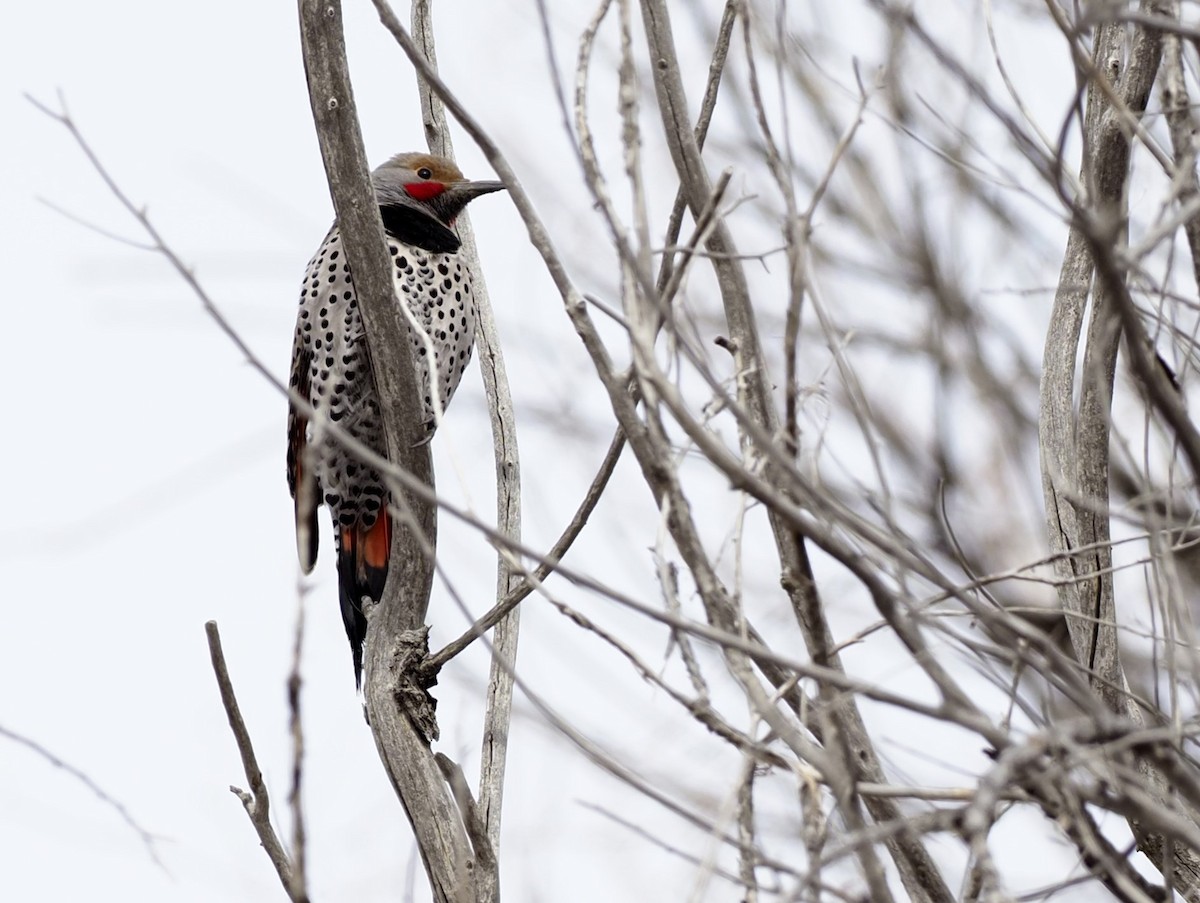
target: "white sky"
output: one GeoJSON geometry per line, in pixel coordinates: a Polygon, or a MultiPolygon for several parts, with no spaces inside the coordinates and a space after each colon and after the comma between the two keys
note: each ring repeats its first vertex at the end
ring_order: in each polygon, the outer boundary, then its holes
{"type": "MultiPolygon", "coordinates": [[[[31,752],[0,738],[0,899],[18,901],[94,899],[198,901],[283,899],[276,878],[228,784],[245,784],[208,663],[202,623],[220,622],[230,669],[279,814],[285,809],[288,754],[284,688],[297,606],[297,568],[283,464],[285,401],[246,365],[163,260],[96,235],[38,202],[40,196],[112,232],[142,240],[63,129],[30,107],[23,91],[53,105],[60,87],[78,124],[124,189],[151,217],[250,345],[278,377],[285,377],[300,276],[332,216],[308,109],[293,4],[69,2],[20,4],[0,34],[0,230],[6,414],[0,458],[6,489],[0,530],[0,725],[35,740],[84,771],[158,837],[159,868],[112,809],[31,752]]],[[[704,855],[706,841],[590,765],[521,704],[513,728],[503,856],[506,895],[513,900],[684,899],[699,880],[696,870],[587,807],[607,807],[704,855]]],[[[607,445],[609,420],[586,358],[509,202],[491,195],[470,208],[513,382],[526,476],[526,539],[547,546],[570,517],[607,445]]],[[[307,807],[314,900],[401,900],[413,844],[356,702],[327,538],[306,608],[307,807]]],[[[578,182],[549,88],[534,3],[437,4],[440,63],[447,80],[500,141],[585,283],[591,248],[604,240],[578,182]]],[[[521,647],[522,673],[560,711],[626,761],[662,761],[646,777],[704,808],[721,804],[738,774],[734,756],[710,763],[713,745],[663,697],[647,690],[607,648],[568,625],[542,602],[526,607],[521,647]],[[715,787],[692,784],[669,763],[690,761],[721,780],[715,787]]],[[[369,158],[422,147],[410,70],[366,3],[348,3],[349,51],[369,158]]],[[[578,563],[632,592],[652,587],[653,508],[627,460],[617,478],[626,488],[606,500],[576,554],[578,563]]],[[[471,366],[435,444],[439,489],[487,516],[492,512],[490,442],[477,368],[471,366]]],[[[476,774],[482,654],[448,668],[437,689],[444,749],[476,774]]],[[[475,613],[491,604],[494,562],[484,546],[443,516],[438,555],[475,613]]],[[[436,646],[469,622],[439,587],[430,608],[436,646]]],[[[638,636],[645,623],[592,598],[566,595],[623,636],[638,636]]],[[[576,37],[589,11],[556,12],[560,62],[572,64],[576,37]]],[[[1048,856],[1019,866],[1031,884],[1052,879],[1069,860],[1048,856]]],[[[456,132],[460,164],[470,177],[491,177],[477,152],[456,132]]],[[[719,539],[734,502],[714,480],[711,505],[719,539]]],[[[888,711],[872,715],[883,735],[915,745],[888,711]]],[[[780,781],[779,826],[795,818],[791,787],[780,781]]],[[[717,882],[694,899],[734,900],[733,887],[717,882]]],[[[904,677],[884,660],[865,667],[864,676],[904,677]]],[[[693,85],[704,78],[703,48],[690,49],[693,85]]],[[[658,213],[674,192],[668,177],[654,191],[658,213]]],[[[750,582],[775,591],[769,570],[750,582]]],[[[675,28],[685,44],[693,36],[685,18],[675,28]]],[[[1010,819],[998,830],[1018,836],[1022,823],[1010,819]]],[[[978,768],[978,743],[962,754],[978,768]]],[[[646,654],[662,662],[652,634],[646,654]]]]}

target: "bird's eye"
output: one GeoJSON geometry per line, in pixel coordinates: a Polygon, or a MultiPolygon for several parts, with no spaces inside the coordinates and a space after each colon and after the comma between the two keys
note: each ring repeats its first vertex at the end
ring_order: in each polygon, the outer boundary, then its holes
{"type": "Polygon", "coordinates": [[[427,167],[423,167],[417,171],[417,175],[422,179],[427,180],[432,177],[432,171],[427,167]]]}

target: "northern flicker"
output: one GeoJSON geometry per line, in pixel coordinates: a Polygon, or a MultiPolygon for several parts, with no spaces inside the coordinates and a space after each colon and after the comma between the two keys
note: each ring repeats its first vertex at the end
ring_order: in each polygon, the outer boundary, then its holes
{"type": "MultiPolygon", "coordinates": [[[[412,344],[428,437],[436,427],[433,384],[443,410],[449,404],[471,356],[477,313],[468,267],[459,252],[460,242],[453,229],[455,219],[473,198],[505,187],[498,181],[466,181],[452,161],[428,154],[408,153],[394,156],[371,175],[387,238],[396,295],[408,308],[432,343],[432,358],[422,336],[413,331],[412,344]]],[[[387,487],[377,471],[359,462],[324,433],[314,445],[314,432],[305,415],[290,404],[287,457],[288,480],[295,507],[298,554],[305,573],[314,567],[318,546],[317,509],[323,502],[331,510],[337,550],[340,607],[352,652],[356,684],[361,685],[362,653],[367,627],[362,598],[380,599],[387,575],[391,533],[387,487]]],[[[294,339],[290,379],[291,389],[376,453],[387,454],[380,412],[366,350],[362,319],[336,222],[306,269],[294,339]]]]}

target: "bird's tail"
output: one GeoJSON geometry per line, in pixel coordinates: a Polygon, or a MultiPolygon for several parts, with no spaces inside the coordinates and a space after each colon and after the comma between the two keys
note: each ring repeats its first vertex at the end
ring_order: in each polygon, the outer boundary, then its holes
{"type": "Polygon", "coordinates": [[[389,514],[384,509],[369,529],[358,526],[341,528],[339,535],[338,569],[340,606],[347,635],[351,646],[357,688],[361,686],[363,651],[367,629],[367,621],[362,608],[363,596],[377,602],[381,598],[387,576],[391,537],[391,522],[389,514]]]}

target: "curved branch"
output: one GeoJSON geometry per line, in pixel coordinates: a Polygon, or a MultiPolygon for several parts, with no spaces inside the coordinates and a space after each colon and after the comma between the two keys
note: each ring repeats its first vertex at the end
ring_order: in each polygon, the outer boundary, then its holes
{"type": "MultiPolygon", "coordinates": [[[[1125,193],[1130,172],[1131,136],[1114,109],[1128,110],[1138,117],[1145,111],[1162,53],[1162,33],[1142,25],[1135,26],[1131,42],[1125,24],[1110,20],[1097,31],[1084,126],[1083,180],[1088,192],[1086,207],[1064,198],[1075,213],[1046,337],[1039,414],[1039,441],[1049,543],[1055,559],[1059,598],[1067,620],[1075,656],[1091,672],[1093,688],[1109,708],[1140,725],[1144,716],[1131,696],[1119,654],[1109,526],[1109,452],[1112,391],[1120,336],[1124,334],[1135,372],[1147,383],[1153,400],[1178,429],[1186,454],[1195,432],[1172,392],[1161,385],[1167,378],[1147,360],[1147,339],[1127,291],[1124,271],[1116,259],[1117,249],[1127,244],[1128,222],[1125,193]],[[1073,406],[1076,361],[1089,288],[1093,304],[1085,348],[1078,413],[1073,406]],[[1127,45],[1130,57],[1121,64],[1127,45]]],[[[1188,899],[1200,899],[1200,861],[1195,852],[1130,819],[1139,846],[1163,873],[1171,875],[1188,899]]],[[[1169,784],[1160,769],[1145,759],[1138,763],[1150,793],[1165,800],[1169,784]]],[[[1143,0],[1143,12],[1155,12],[1160,3],[1143,0]]]]}

